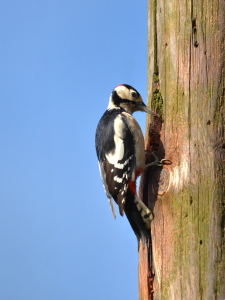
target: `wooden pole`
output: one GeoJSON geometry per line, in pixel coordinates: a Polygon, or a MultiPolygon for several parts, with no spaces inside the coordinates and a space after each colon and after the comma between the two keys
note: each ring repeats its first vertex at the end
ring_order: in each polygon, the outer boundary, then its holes
{"type": "Polygon", "coordinates": [[[176,300],[203,299],[225,299],[225,136],[225,103],[224,99],[225,91],[225,0],[187,1],[174,0],[168,1],[159,0],[149,1],[149,55],[148,60],[149,104],[163,119],[161,125],[157,118],[147,120],[147,132],[146,147],[160,156],[171,160],[173,164],[152,169],[142,177],[140,187],[143,200],[154,212],[155,217],[152,223],[151,235],[152,239],[152,259],[149,267],[149,262],[144,264],[147,250],[139,251],[139,300],[160,299],[176,300]],[[147,282],[148,291],[152,290],[151,295],[143,290],[147,289],[143,284],[149,276],[149,269],[153,280],[153,290],[147,282]]]}

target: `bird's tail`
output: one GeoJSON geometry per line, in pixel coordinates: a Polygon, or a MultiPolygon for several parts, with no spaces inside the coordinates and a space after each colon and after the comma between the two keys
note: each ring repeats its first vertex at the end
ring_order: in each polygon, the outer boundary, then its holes
{"type": "Polygon", "coordinates": [[[108,198],[110,205],[110,206],[114,219],[116,219],[116,214],[114,206],[112,197],[108,197],[108,198]]]}
{"type": "Polygon", "coordinates": [[[125,213],[130,224],[136,236],[138,241],[138,246],[141,239],[144,247],[146,244],[146,240],[149,239],[150,235],[150,225],[152,218],[153,220],[153,214],[138,197],[139,196],[135,195],[128,190],[127,192],[127,196],[125,204],[125,213]]]}

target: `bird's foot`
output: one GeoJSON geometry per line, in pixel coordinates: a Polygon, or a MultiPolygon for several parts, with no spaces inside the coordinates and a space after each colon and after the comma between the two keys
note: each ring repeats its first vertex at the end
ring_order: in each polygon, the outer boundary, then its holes
{"type": "Polygon", "coordinates": [[[152,211],[139,199],[137,195],[136,194],[134,201],[138,210],[139,211],[147,229],[150,230],[151,221],[154,219],[154,215],[152,211]]]}
{"type": "Polygon", "coordinates": [[[150,163],[145,166],[145,170],[150,167],[153,166],[159,166],[168,165],[172,163],[171,161],[167,159],[163,159],[159,160],[157,156],[156,156],[154,152],[149,153],[154,157],[155,161],[154,159],[154,162],[150,163]]]}

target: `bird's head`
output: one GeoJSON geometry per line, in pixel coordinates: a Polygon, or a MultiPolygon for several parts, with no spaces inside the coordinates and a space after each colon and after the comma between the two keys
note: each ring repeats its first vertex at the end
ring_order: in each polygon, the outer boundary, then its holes
{"type": "Polygon", "coordinates": [[[131,86],[126,84],[122,84],[117,86],[116,86],[112,92],[109,101],[108,109],[112,109],[114,108],[121,107],[131,114],[136,111],[142,111],[153,115],[157,115],[155,113],[145,105],[140,94],[139,95],[138,91],[131,86]]]}

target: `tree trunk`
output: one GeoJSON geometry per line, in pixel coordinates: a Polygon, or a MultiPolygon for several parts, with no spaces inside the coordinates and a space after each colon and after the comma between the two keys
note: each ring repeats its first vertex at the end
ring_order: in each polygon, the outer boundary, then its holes
{"type": "MultiPolygon", "coordinates": [[[[149,49],[148,61],[149,105],[159,114],[163,121],[160,123],[160,118],[147,119],[147,131],[146,148],[156,153],[159,157],[171,160],[172,164],[153,168],[142,176],[140,188],[143,199],[154,212],[155,217],[152,223],[151,233],[152,237],[152,263],[151,270],[154,274],[154,296],[142,296],[143,285],[139,283],[139,300],[173,300],[201,300],[225,299],[225,141],[224,137],[225,127],[225,109],[224,105],[225,85],[225,0],[190,1],[172,0],[168,1],[158,0],[149,0],[149,49]]],[[[141,249],[140,266],[141,266],[143,254],[141,249]]],[[[140,276],[142,272],[139,266],[140,276]]]]}

